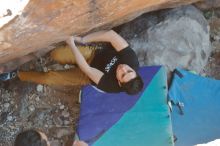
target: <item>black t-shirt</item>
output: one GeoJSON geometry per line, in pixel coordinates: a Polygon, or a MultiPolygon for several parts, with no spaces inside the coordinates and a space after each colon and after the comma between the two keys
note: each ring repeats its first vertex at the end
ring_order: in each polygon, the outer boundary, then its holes
{"type": "Polygon", "coordinates": [[[104,74],[101,78],[97,86],[100,89],[106,92],[121,92],[122,90],[118,83],[118,81],[116,77],[116,70],[118,65],[121,64],[126,64],[128,65],[136,71],[138,70],[139,64],[138,59],[134,51],[129,47],[126,48],[118,52],[112,47],[111,48],[107,48],[98,50],[96,51],[95,56],[91,63],[91,66],[103,72],[104,74]]]}

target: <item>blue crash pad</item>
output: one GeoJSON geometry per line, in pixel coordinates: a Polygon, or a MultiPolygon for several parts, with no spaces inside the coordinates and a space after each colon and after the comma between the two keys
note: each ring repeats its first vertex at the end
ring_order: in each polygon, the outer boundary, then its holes
{"type": "Polygon", "coordinates": [[[174,135],[177,137],[176,146],[193,146],[199,144],[206,143],[220,138],[220,125],[219,127],[220,121],[220,81],[209,78],[202,77],[184,70],[177,69],[174,76],[170,89],[169,94],[170,100],[176,105],[181,105],[179,106],[173,106],[173,111],[171,116],[172,118],[172,123],[174,135]]]}
{"type": "Polygon", "coordinates": [[[89,145],[96,146],[173,146],[172,129],[170,116],[168,107],[166,103],[167,90],[166,77],[166,72],[164,68],[160,66],[154,66],[150,67],[144,67],[139,70],[140,75],[144,81],[144,87],[143,91],[136,95],[128,95],[124,92],[115,94],[109,93],[104,93],[99,91],[90,85],[85,86],[82,90],[80,113],[80,117],[79,122],[77,129],[77,133],[80,140],[86,141],[89,145]]]}

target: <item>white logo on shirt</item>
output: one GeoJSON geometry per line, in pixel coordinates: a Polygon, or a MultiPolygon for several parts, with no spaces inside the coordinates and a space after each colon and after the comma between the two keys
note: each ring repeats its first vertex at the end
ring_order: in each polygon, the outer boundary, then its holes
{"type": "Polygon", "coordinates": [[[106,65],[105,70],[107,73],[109,72],[111,68],[115,63],[118,59],[117,58],[115,55],[110,62],[110,63],[106,65]]]}

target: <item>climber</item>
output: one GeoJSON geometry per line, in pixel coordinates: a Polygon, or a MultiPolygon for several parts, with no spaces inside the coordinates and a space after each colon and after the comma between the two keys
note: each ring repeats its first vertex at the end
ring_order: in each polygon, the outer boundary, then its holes
{"type": "MultiPolygon", "coordinates": [[[[141,78],[137,72],[139,65],[138,59],[135,53],[129,46],[127,42],[119,35],[115,31],[111,30],[109,31],[101,31],[92,33],[87,35],[83,37],[70,37],[65,41],[70,47],[73,53],[72,60],[74,59],[75,62],[71,62],[77,64],[83,73],[81,73],[79,69],[74,68],[67,71],[50,71],[46,73],[32,72],[19,72],[19,78],[23,81],[30,81],[43,84],[54,85],[76,85],[81,82],[81,84],[87,84],[91,80],[96,87],[106,92],[120,92],[124,91],[130,94],[135,94],[139,92],[143,87],[143,83],[141,78]],[[88,49],[83,51],[79,50],[77,46],[75,45],[75,41],[84,44],[92,42],[108,42],[111,44],[111,48],[97,49],[92,52],[88,49]],[[87,52],[87,56],[86,59],[90,58],[90,63],[87,63],[84,57],[87,52]],[[88,57],[88,53],[93,57],[88,57]]],[[[67,64],[70,57],[70,53],[64,53],[69,50],[66,48],[62,49],[59,49],[52,51],[51,55],[53,59],[64,64],[66,60],[67,64]],[[62,56],[62,53],[67,54],[62,56]]]]}
{"type": "Polygon", "coordinates": [[[109,31],[101,31],[93,33],[81,38],[79,37],[71,37],[65,42],[70,46],[72,50],[77,63],[79,67],[94,83],[98,88],[107,92],[119,92],[124,91],[130,94],[135,94],[139,92],[142,88],[143,84],[142,80],[136,71],[138,70],[139,64],[137,57],[135,53],[129,46],[127,42],[119,35],[115,31],[111,30],[109,31]],[[104,49],[97,51],[90,65],[88,65],[78,49],[75,44],[75,40],[81,43],[98,42],[100,41],[105,42],[110,42],[113,47],[112,49],[104,49]]]}

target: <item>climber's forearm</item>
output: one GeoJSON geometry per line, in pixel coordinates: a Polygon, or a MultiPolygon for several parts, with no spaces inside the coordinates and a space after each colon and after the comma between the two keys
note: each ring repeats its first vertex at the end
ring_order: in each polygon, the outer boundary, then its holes
{"type": "Polygon", "coordinates": [[[81,70],[95,83],[98,84],[100,80],[103,75],[103,74],[104,73],[99,70],[95,68],[91,67],[90,66],[86,61],[82,54],[81,53],[76,46],[74,42],[74,38],[72,37],[70,37],[67,41],[67,42],[70,46],[74,55],[74,56],[76,60],[76,62],[81,70]]]}
{"type": "Polygon", "coordinates": [[[88,72],[88,71],[90,67],[81,53],[78,49],[74,42],[72,42],[67,44],[71,45],[70,46],[74,56],[77,64],[82,71],[84,72],[88,72]]]}
{"type": "Polygon", "coordinates": [[[116,51],[120,51],[128,46],[128,44],[125,39],[124,39],[118,34],[114,31],[112,30],[108,31],[100,31],[89,34],[83,37],[81,41],[84,43],[93,42],[110,42],[112,45],[116,50],[116,51]]]}
{"type": "Polygon", "coordinates": [[[83,37],[82,36],[82,40],[84,43],[97,42],[110,42],[111,39],[109,37],[109,32],[111,31],[107,31],[103,30],[103,31],[94,32],[87,35],[83,37]]]}

